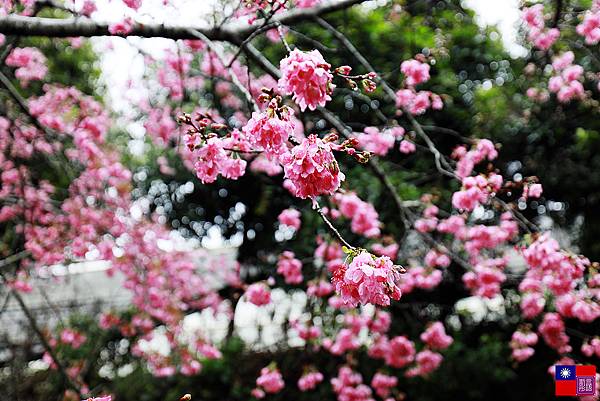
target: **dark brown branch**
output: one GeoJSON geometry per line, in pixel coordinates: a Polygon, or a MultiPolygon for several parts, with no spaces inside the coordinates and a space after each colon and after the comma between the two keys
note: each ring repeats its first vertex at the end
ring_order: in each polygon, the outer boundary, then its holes
{"type": "Polygon", "coordinates": [[[32,329],[40,339],[44,348],[48,353],[57,367],[57,369],[68,387],[76,392],[81,400],[83,397],[80,387],[71,379],[62,363],[58,359],[56,354],[50,345],[44,334],[38,325],[36,320],[22,298],[21,294],[17,291],[11,290],[10,294],[14,297],[25,315],[32,329]]]}
{"type": "MultiPolygon", "coordinates": [[[[64,19],[29,17],[17,15],[10,15],[0,18],[0,32],[6,35],[25,36],[70,37],[121,36],[110,34],[108,23],[94,21],[90,19],[81,17],[64,19]]],[[[219,27],[205,27],[175,26],[160,24],[148,24],[136,23],[131,32],[126,36],[151,37],[160,37],[174,39],[196,39],[191,30],[199,31],[211,40],[216,41],[227,41],[239,44],[261,27],[264,21],[260,19],[251,24],[243,22],[229,23],[219,27]]],[[[367,0],[328,0],[314,7],[302,9],[293,9],[289,11],[280,13],[271,18],[271,22],[285,25],[297,23],[324,14],[344,9],[363,2],[367,0]]]]}

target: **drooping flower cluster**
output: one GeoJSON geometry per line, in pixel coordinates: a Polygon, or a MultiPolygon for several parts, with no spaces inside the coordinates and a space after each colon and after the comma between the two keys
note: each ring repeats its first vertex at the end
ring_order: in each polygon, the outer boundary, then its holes
{"type": "Polygon", "coordinates": [[[385,156],[394,146],[397,139],[402,139],[405,130],[401,127],[394,127],[381,131],[376,127],[366,127],[363,131],[356,136],[360,147],[364,150],[380,156],[385,156]]]}
{"type": "Polygon", "coordinates": [[[199,146],[195,146],[196,139],[190,136],[186,136],[185,140],[189,148],[193,151],[195,159],[194,166],[198,177],[204,183],[210,183],[215,182],[219,174],[229,179],[236,179],[240,177],[245,173],[246,161],[242,159],[232,157],[225,149],[223,141],[219,138],[214,137],[208,139],[204,145],[199,146]]]}
{"type": "Polygon", "coordinates": [[[286,107],[280,108],[274,98],[270,103],[266,110],[260,113],[257,112],[253,113],[252,117],[242,129],[252,147],[256,150],[262,150],[267,157],[276,158],[288,150],[286,145],[288,138],[295,132],[295,123],[291,118],[293,115],[293,111],[286,107]]]}
{"type": "Polygon", "coordinates": [[[371,388],[363,383],[362,374],[354,372],[349,366],[342,366],[338,372],[338,376],[332,379],[331,380],[332,387],[337,396],[337,401],[373,401],[371,388]]]}
{"type": "Polygon", "coordinates": [[[584,16],[583,20],[576,28],[577,33],[585,38],[586,44],[591,45],[596,45],[600,40],[600,3],[597,1],[593,1],[591,9],[587,11],[584,16]]]}
{"type": "Polygon", "coordinates": [[[280,65],[282,76],[279,81],[279,86],[285,94],[291,95],[302,111],[307,109],[314,110],[319,106],[324,106],[330,99],[334,86],[332,82],[333,76],[330,71],[331,66],[324,59],[317,49],[306,53],[294,48],[287,57],[281,60],[280,65]]]}
{"type": "Polygon", "coordinates": [[[443,108],[443,103],[440,96],[429,91],[417,91],[414,86],[427,82],[430,78],[430,67],[428,63],[423,62],[425,56],[419,55],[414,59],[407,60],[401,63],[401,72],[406,76],[405,81],[406,89],[400,89],[396,94],[396,106],[400,109],[404,110],[413,115],[419,115],[425,113],[430,107],[434,110],[439,110],[443,108]]]}
{"type": "Polygon", "coordinates": [[[442,350],[448,348],[453,342],[453,338],[446,334],[443,324],[440,322],[434,322],[421,334],[420,338],[429,348],[437,350],[442,350]]]}
{"type": "Polygon", "coordinates": [[[292,148],[290,152],[281,156],[281,160],[284,167],[285,177],[290,180],[291,192],[296,196],[302,198],[313,198],[317,196],[327,194],[331,195],[339,188],[341,183],[346,178],[340,170],[333,154],[330,144],[314,135],[310,135],[309,137],[304,139],[302,143],[292,148]]]}
{"type": "Polygon", "coordinates": [[[198,178],[204,183],[213,183],[219,175],[229,179],[236,179],[244,175],[247,162],[239,156],[238,152],[244,152],[249,150],[250,146],[244,135],[239,130],[234,130],[225,136],[219,137],[213,131],[226,128],[223,124],[213,122],[209,117],[198,115],[197,120],[198,126],[193,122],[190,115],[180,116],[180,121],[190,126],[183,138],[189,152],[189,158],[198,178]]]}
{"type": "Polygon", "coordinates": [[[30,81],[44,79],[48,71],[46,64],[46,58],[38,49],[30,47],[21,48],[15,47],[8,56],[5,61],[6,65],[12,67],[16,67],[15,76],[25,87],[30,81]]]}
{"type": "Polygon", "coordinates": [[[298,381],[298,388],[303,392],[314,389],[318,384],[322,382],[324,378],[322,373],[317,371],[318,372],[309,372],[303,375],[298,381]]]}
{"type": "Polygon", "coordinates": [[[338,205],[338,209],[341,215],[351,220],[351,229],[354,233],[362,235],[368,238],[378,237],[380,234],[380,228],[382,224],[379,220],[379,215],[373,205],[360,199],[354,192],[342,193],[335,194],[334,198],[334,202],[338,205]]]}
{"type": "Polygon", "coordinates": [[[420,115],[425,113],[428,109],[439,110],[443,109],[443,103],[440,96],[430,91],[420,91],[416,92],[413,88],[409,89],[401,89],[396,94],[396,106],[401,109],[403,109],[414,115],[420,115]]]}
{"type": "Polygon", "coordinates": [[[398,381],[397,377],[393,376],[386,375],[382,373],[377,372],[373,377],[371,381],[371,387],[375,390],[376,394],[385,399],[390,395],[391,389],[397,386],[398,381]]]}
{"type": "Polygon", "coordinates": [[[581,82],[579,81],[583,74],[584,70],[580,65],[573,64],[574,54],[569,51],[554,59],[552,64],[554,72],[554,75],[548,80],[548,88],[550,92],[555,93],[559,101],[565,103],[575,99],[580,99],[584,97],[584,88],[581,82]]]}
{"type": "Polygon", "coordinates": [[[397,284],[400,273],[399,267],[394,265],[392,261],[386,256],[376,257],[367,252],[363,251],[354,257],[348,265],[344,265],[336,271],[333,276],[333,283],[337,292],[341,297],[345,304],[355,307],[359,304],[373,304],[386,306],[390,304],[390,299],[399,300],[401,295],[400,289],[397,284]]]}
{"type": "Polygon", "coordinates": [[[267,393],[271,394],[280,392],[285,386],[285,383],[279,370],[275,367],[266,367],[261,370],[260,375],[256,380],[257,387],[263,390],[267,393]]]}
{"type": "Polygon", "coordinates": [[[277,273],[283,275],[286,283],[289,284],[298,284],[303,281],[302,270],[302,262],[296,258],[293,252],[289,251],[284,251],[280,256],[277,265],[277,273]]]}
{"type": "Polygon", "coordinates": [[[457,160],[456,174],[461,179],[471,175],[475,166],[485,160],[492,161],[497,158],[498,153],[494,145],[490,140],[483,139],[478,141],[474,147],[467,151],[466,147],[462,146],[457,147],[453,152],[452,156],[457,160]]]}
{"type": "Polygon", "coordinates": [[[278,216],[279,223],[288,227],[292,228],[296,231],[300,229],[301,225],[301,218],[300,220],[301,215],[300,211],[292,208],[283,210],[278,216]]]}
{"type": "Polygon", "coordinates": [[[262,283],[255,283],[248,286],[244,295],[247,301],[255,305],[260,306],[269,304],[271,301],[271,294],[269,289],[266,284],[262,283]]]}
{"type": "Polygon", "coordinates": [[[560,31],[556,28],[547,28],[545,23],[544,8],[544,4],[536,4],[523,10],[522,17],[528,30],[528,38],[534,45],[540,49],[545,50],[549,49],[556,41],[560,35],[560,31]]]}
{"type": "Polygon", "coordinates": [[[470,176],[464,178],[462,181],[463,186],[461,191],[455,192],[452,197],[452,205],[457,209],[462,210],[471,211],[481,204],[485,204],[489,200],[490,196],[497,192],[502,186],[503,180],[502,176],[491,172],[487,177],[480,175],[474,177],[470,176]]]}
{"type": "Polygon", "coordinates": [[[406,77],[405,85],[412,87],[422,83],[427,82],[430,78],[430,73],[429,75],[430,68],[429,64],[423,63],[419,61],[414,59],[410,59],[402,62],[400,67],[401,71],[406,77]]]}
{"type": "Polygon", "coordinates": [[[510,346],[512,350],[512,357],[515,361],[522,362],[528,359],[533,355],[535,351],[533,348],[538,342],[538,337],[535,332],[518,330],[513,333],[511,341],[510,346]]]}

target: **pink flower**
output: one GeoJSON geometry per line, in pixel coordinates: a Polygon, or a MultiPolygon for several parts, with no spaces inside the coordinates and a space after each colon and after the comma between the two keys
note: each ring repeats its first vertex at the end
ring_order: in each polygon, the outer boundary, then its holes
{"type": "Polygon", "coordinates": [[[381,132],[375,127],[368,127],[364,129],[364,133],[359,133],[357,137],[360,147],[364,150],[380,156],[385,156],[391,148],[392,149],[395,143],[395,136],[388,131],[381,132]]]}
{"type": "Polygon", "coordinates": [[[510,345],[512,349],[512,358],[518,362],[522,362],[530,358],[536,351],[531,347],[536,344],[538,340],[538,336],[533,332],[515,331],[512,336],[511,340],[510,345]]]}
{"type": "Polygon", "coordinates": [[[271,302],[271,298],[269,288],[265,284],[261,283],[256,283],[249,285],[244,294],[248,302],[252,303],[258,306],[266,305],[271,302]]]}
{"type": "Polygon", "coordinates": [[[346,304],[356,307],[359,303],[364,304],[374,304],[386,306],[390,304],[390,299],[399,300],[401,295],[400,289],[396,284],[399,278],[399,273],[397,268],[388,257],[384,256],[377,258],[367,252],[364,251],[353,258],[352,262],[348,265],[344,265],[335,272],[333,276],[333,282],[338,292],[346,304]]]}
{"type": "Polygon", "coordinates": [[[299,230],[301,226],[301,222],[300,218],[301,214],[298,210],[291,208],[283,210],[279,215],[278,218],[279,223],[294,229],[295,231],[299,230]]]}
{"type": "Polygon", "coordinates": [[[361,374],[357,373],[347,366],[342,366],[338,372],[338,376],[331,380],[332,387],[337,396],[337,401],[372,401],[372,391],[370,387],[364,384],[361,374]]]}
{"type": "Polygon", "coordinates": [[[277,161],[268,159],[268,158],[261,154],[253,160],[250,164],[250,170],[254,172],[260,172],[264,173],[269,176],[274,176],[282,173],[283,169],[281,165],[277,161]]]}
{"type": "Polygon", "coordinates": [[[348,192],[343,194],[337,194],[333,197],[335,202],[339,207],[340,213],[345,217],[351,219],[351,230],[355,233],[362,235],[369,238],[380,236],[380,227],[382,224],[379,220],[379,215],[373,206],[369,203],[362,200],[353,192],[348,192]]]}
{"type": "Polygon", "coordinates": [[[572,64],[575,58],[574,54],[571,50],[553,58],[552,66],[556,71],[560,71],[566,68],[572,64]]]}
{"type": "Polygon", "coordinates": [[[296,0],[296,7],[299,8],[307,8],[312,7],[320,3],[322,1],[320,0],[296,0]]]}
{"type": "Polygon", "coordinates": [[[539,325],[538,329],[547,345],[561,353],[567,353],[571,351],[571,347],[569,344],[569,338],[565,332],[565,325],[559,314],[555,313],[546,313],[541,324],[539,325]]]}
{"type": "Polygon", "coordinates": [[[543,190],[541,184],[535,183],[537,184],[531,184],[530,186],[526,187],[526,193],[524,193],[524,197],[539,198],[542,194],[543,190]]]}
{"type": "Polygon", "coordinates": [[[408,154],[412,153],[416,151],[416,146],[413,142],[406,140],[401,140],[399,149],[401,153],[408,154]]]}
{"type": "Polygon", "coordinates": [[[432,349],[441,350],[445,349],[453,343],[453,339],[445,333],[444,325],[440,322],[434,322],[421,334],[420,339],[425,343],[432,349]]]}
{"type": "Polygon", "coordinates": [[[303,375],[298,381],[298,387],[302,392],[314,389],[319,383],[323,381],[323,374],[319,372],[310,372],[303,375]]]}
{"type": "Polygon", "coordinates": [[[277,272],[283,275],[287,284],[298,284],[303,281],[302,270],[302,264],[300,260],[296,259],[294,253],[290,251],[285,251],[280,255],[277,267],[277,272]]]}
{"type": "Polygon", "coordinates": [[[282,76],[279,81],[279,86],[285,94],[292,95],[294,100],[303,112],[307,107],[311,110],[315,110],[319,106],[325,106],[326,102],[332,99],[330,96],[335,86],[332,83],[333,76],[330,72],[330,65],[323,58],[317,49],[306,53],[294,48],[287,57],[281,60],[280,65],[282,76]]]}
{"type": "Polygon", "coordinates": [[[122,0],[128,7],[133,9],[136,10],[140,8],[142,4],[142,0],[122,0]]]}
{"type": "Polygon", "coordinates": [[[533,41],[535,46],[543,50],[549,49],[556,41],[560,36],[560,31],[556,28],[551,28],[551,29],[539,33],[533,37],[533,41]]]}
{"type": "Polygon", "coordinates": [[[408,377],[421,376],[426,376],[437,369],[441,363],[443,359],[442,355],[438,353],[427,350],[423,350],[416,355],[416,360],[417,366],[412,368],[407,371],[405,375],[408,377]]]}
{"type": "Polygon", "coordinates": [[[429,70],[430,72],[430,66],[414,59],[410,59],[402,62],[401,67],[401,71],[406,77],[406,85],[410,86],[414,86],[427,81],[430,79],[429,70]]]}
{"type": "Polygon", "coordinates": [[[378,372],[373,377],[371,383],[371,387],[375,388],[375,392],[381,397],[384,398],[388,397],[390,393],[390,389],[396,386],[398,382],[397,378],[393,376],[389,376],[378,372]]]}
{"type": "Polygon", "coordinates": [[[261,374],[256,380],[256,385],[261,388],[267,393],[277,393],[283,389],[285,385],[281,374],[277,368],[272,368],[266,367],[261,370],[261,374]]]}
{"type": "Polygon", "coordinates": [[[399,245],[395,243],[385,246],[381,244],[377,243],[372,245],[371,249],[375,255],[380,256],[388,256],[391,260],[395,260],[397,256],[399,249],[399,245]]]}
{"type": "Polygon", "coordinates": [[[15,76],[23,85],[27,85],[31,80],[42,80],[46,75],[48,70],[46,64],[46,58],[38,49],[29,47],[21,48],[15,47],[10,53],[6,59],[6,65],[17,68],[15,72],[15,76]]]}
{"type": "Polygon", "coordinates": [[[242,130],[247,137],[251,145],[256,149],[264,151],[267,156],[276,156],[287,151],[286,143],[288,138],[294,131],[294,124],[289,115],[279,118],[270,108],[265,112],[259,113],[255,112],[242,130]]]}
{"type": "Polygon", "coordinates": [[[112,400],[112,396],[108,395],[110,396],[106,396],[90,398],[81,401],[110,401],[112,400]]]}
{"type": "Polygon", "coordinates": [[[109,32],[113,35],[118,35],[125,36],[129,34],[133,29],[135,23],[132,18],[126,17],[121,21],[113,23],[109,26],[109,32]]]}
{"type": "Polygon", "coordinates": [[[595,12],[591,11],[587,11],[581,24],[577,25],[576,30],[578,34],[585,37],[585,40],[588,45],[593,45],[597,44],[600,40],[600,10],[596,10],[595,12]]]}
{"type": "Polygon", "coordinates": [[[314,135],[310,135],[309,137],[304,139],[301,144],[294,147],[290,153],[285,154],[280,158],[284,166],[285,177],[289,179],[293,185],[293,192],[295,196],[302,198],[315,197],[319,195],[327,194],[332,195],[339,187],[341,183],[345,178],[344,174],[340,171],[336,160],[335,159],[330,145],[314,135]]]}
{"type": "Polygon", "coordinates": [[[415,355],[415,348],[414,343],[404,336],[398,336],[391,339],[388,344],[387,352],[384,353],[385,363],[390,366],[397,368],[401,368],[413,362],[415,355]]]}

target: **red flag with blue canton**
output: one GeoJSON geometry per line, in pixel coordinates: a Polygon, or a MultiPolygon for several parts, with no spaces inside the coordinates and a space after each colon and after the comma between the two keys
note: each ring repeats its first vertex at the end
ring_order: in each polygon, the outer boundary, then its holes
{"type": "Polygon", "coordinates": [[[577,396],[590,395],[594,396],[596,393],[596,367],[592,365],[555,365],[555,396],[577,396]]]}

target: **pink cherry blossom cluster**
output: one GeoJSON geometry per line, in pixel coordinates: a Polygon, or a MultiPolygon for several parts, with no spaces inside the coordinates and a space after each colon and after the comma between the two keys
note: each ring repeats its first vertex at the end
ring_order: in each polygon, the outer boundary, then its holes
{"type": "Polygon", "coordinates": [[[133,18],[127,16],[121,20],[114,22],[109,25],[109,32],[113,35],[117,35],[126,36],[133,31],[134,25],[135,27],[135,22],[133,18]]]}
{"type": "Polygon", "coordinates": [[[372,253],[378,256],[385,256],[389,257],[392,261],[396,260],[400,246],[396,243],[392,243],[385,245],[380,243],[376,243],[371,246],[372,253]]]}
{"type": "Polygon", "coordinates": [[[425,113],[428,109],[439,110],[443,108],[443,103],[440,96],[430,91],[416,91],[412,88],[408,89],[400,89],[396,94],[396,106],[400,109],[405,110],[414,115],[420,115],[425,113]]]}
{"type": "Polygon", "coordinates": [[[295,0],[295,6],[298,8],[308,8],[313,7],[317,5],[322,1],[320,0],[295,0]]]}
{"type": "Polygon", "coordinates": [[[552,93],[556,93],[557,99],[561,102],[566,103],[573,99],[580,99],[584,97],[584,88],[580,81],[584,71],[580,65],[572,64],[574,59],[573,53],[569,51],[554,59],[552,64],[554,72],[554,75],[548,80],[548,88],[552,93]]]}
{"type": "Polygon", "coordinates": [[[255,305],[259,306],[268,305],[271,301],[271,294],[268,286],[264,283],[255,283],[248,286],[244,295],[247,301],[255,305]]]}
{"type": "Polygon", "coordinates": [[[353,257],[348,265],[345,264],[340,268],[336,270],[333,276],[333,283],[345,304],[353,306],[370,303],[385,306],[389,305],[391,299],[398,300],[401,295],[400,289],[397,284],[399,277],[399,269],[387,256],[375,257],[369,253],[364,251],[353,257]]]}
{"type": "Polygon", "coordinates": [[[590,340],[588,340],[584,341],[581,347],[581,351],[585,356],[589,357],[593,357],[594,355],[598,358],[600,358],[600,337],[595,337],[590,340]]]}
{"type": "Polygon", "coordinates": [[[543,318],[542,322],[538,328],[540,334],[548,346],[556,350],[561,354],[571,352],[572,348],[569,344],[569,338],[565,330],[565,325],[563,320],[558,313],[546,313],[543,318]]]}
{"type": "Polygon", "coordinates": [[[443,360],[443,356],[440,354],[427,349],[426,349],[416,354],[415,358],[416,366],[413,367],[406,371],[405,375],[408,377],[423,376],[427,376],[434,371],[438,369],[441,364],[443,360]]]}
{"type": "Polygon", "coordinates": [[[314,389],[317,385],[323,381],[324,377],[322,373],[317,371],[316,373],[315,371],[306,373],[299,379],[297,384],[299,389],[304,392],[314,389]]]}
{"type": "Polygon", "coordinates": [[[284,251],[280,256],[277,265],[277,273],[283,275],[286,283],[289,284],[298,284],[302,283],[303,279],[302,270],[302,262],[296,258],[293,252],[289,251],[284,251]]]}
{"type": "Polygon", "coordinates": [[[59,337],[60,343],[70,345],[73,349],[77,349],[83,345],[87,339],[85,335],[71,329],[67,328],[62,330],[59,337]]]}
{"type": "Polygon", "coordinates": [[[455,149],[452,154],[452,158],[457,159],[456,175],[462,179],[470,175],[471,175],[476,165],[484,161],[485,160],[492,161],[498,157],[498,153],[493,143],[489,140],[485,139],[480,139],[469,151],[465,146],[460,146],[455,149]]]}
{"type": "MultiPolygon", "coordinates": [[[[345,217],[351,219],[351,228],[352,232],[362,235],[368,238],[378,237],[380,234],[380,228],[382,224],[379,220],[379,215],[373,205],[360,199],[354,192],[348,192],[346,193],[336,193],[333,198],[340,214],[345,217]]],[[[334,209],[329,212],[335,214],[334,209]]]]}
{"type": "Polygon", "coordinates": [[[587,11],[584,16],[583,20],[576,28],[576,32],[580,35],[584,37],[586,44],[591,45],[596,45],[600,40],[600,3],[596,0],[594,0],[591,9],[587,11]]]}
{"type": "Polygon", "coordinates": [[[534,46],[540,49],[545,50],[549,49],[556,41],[560,35],[560,31],[556,28],[546,28],[544,12],[544,4],[536,4],[534,5],[523,9],[522,18],[528,30],[528,39],[533,42],[534,46]]]}
{"type": "Polygon", "coordinates": [[[534,347],[538,341],[538,337],[536,333],[531,331],[527,331],[517,330],[512,335],[510,346],[512,350],[512,358],[518,362],[522,362],[530,358],[535,352],[534,347]]]}
{"type": "Polygon", "coordinates": [[[39,49],[30,47],[21,48],[15,47],[8,56],[5,61],[6,65],[12,67],[16,67],[15,76],[23,86],[27,86],[30,81],[44,79],[48,71],[46,64],[46,58],[39,49]]]}
{"type": "Polygon", "coordinates": [[[279,108],[274,98],[265,112],[259,113],[253,113],[252,117],[242,129],[252,147],[257,150],[261,150],[269,158],[276,158],[280,155],[288,151],[286,144],[291,133],[295,132],[295,123],[291,118],[293,115],[293,111],[287,107],[279,108]]]}
{"type": "Polygon", "coordinates": [[[397,377],[393,376],[386,375],[382,373],[377,372],[373,377],[371,381],[371,386],[375,391],[377,395],[384,399],[390,395],[392,389],[397,386],[398,382],[397,377]]]}
{"type": "Polygon", "coordinates": [[[155,108],[149,111],[147,119],[144,124],[145,131],[155,143],[160,146],[167,146],[171,140],[176,138],[177,134],[177,127],[173,116],[173,112],[170,106],[161,109],[155,108]]]}
{"type": "Polygon", "coordinates": [[[406,77],[405,81],[406,89],[400,89],[396,94],[396,105],[399,109],[407,111],[411,114],[418,115],[425,113],[428,109],[439,110],[443,108],[443,103],[440,96],[429,91],[416,91],[414,86],[427,82],[430,78],[430,65],[422,61],[425,56],[419,55],[414,59],[406,60],[401,63],[401,71],[406,77]]]}
{"type": "Polygon", "coordinates": [[[337,401],[374,401],[371,388],[363,383],[363,379],[361,374],[353,371],[349,366],[342,366],[338,371],[338,376],[332,379],[331,380],[332,387],[337,396],[337,401]]]}
{"type": "Polygon", "coordinates": [[[317,49],[306,53],[294,48],[287,57],[281,60],[280,65],[282,76],[279,81],[279,86],[284,93],[288,95],[293,95],[293,99],[302,111],[307,109],[314,110],[319,106],[323,107],[331,98],[331,94],[335,86],[332,82],[333,76],[330,71],[331,66],[324,59],[317,49]]]}
{"type": "Polygon", "coordinates": [[[502,188],[503,180],[502,176],[491,172],[487,177],[482,175],[474,176],[469,176],[462,179],[462,187],[461,191],[455,192],[452,197],[452,203],[453,207],[460,210],[471,211],[475,209],[479,205],[487,203],[491,196],[493,195],[502,188]]]}
{"type": "Polygon", "coordinates": [[[441,322],[434,322],[421,334],[420,339],[430,348],[436,350],[443,350],[449,347],[453,342],[453,338],[446,334],[444,326],[441,322]]]}
{"type": "Polygon", "coordinates": [[[300,211],[292,208],[289,208],[284,210],[278,215],[278,219],[279,223],[288,227],[292,228],[296,231],[300,230],[301,224],[301,218],[300,220],[301,215],[300,211]]]}
{"type": "Polygon", "coordinates": [[[306,341],[314,340],[320,337],[321,331],[319,327],[313,325],[309,325],[301,324],[298,320],[290,321],[290,325],[297,333],[300,338],[306,341]]]}
{"type": "MultiPolygon", "coordinates": [[[[275,367],[266,367],[261,370],[260,375],[256,380],[257,390],[260,390],[254,395],[260,394],[260,392],[267,393],[271,394],[280,392],[285,386],[285,383],[281,374],[279,370],[275,367]]],[[[261,396],[256,398],[262,398],[261,396]]]]}
{"type": "Polygon", "coordinates": [[[317,137],[316,135],[311,135],[280,158],[284,168],[285,178],[289,179],[291,192],[296,196],[302,198],[313,198],[317,196],[327,194],[331,195],[335,193],[340,186],[341,182],[346,178],[340,170],[332,151],[332,147],[330,143],[317,137]]]}
{"type": "Polygon", "coordinates": [[[404,131],[400,126],[396,131],[388,130],[381,131],[376,127],[366,127],[363,131],[356,136],[360,147],[364,150],[380,156],[385,156],[394,146],[397,137],[395,136],[401,132],[400,137],[403,135],[404,131]]]}
{"type": "Polygon", "coordinates": [[[413,59],[402,61],[400,69],[405,76],[406,78],[405,82],[407,86],[412,87],[428,81],[430,78],[430,68],[429,64],[423,63],[420,61],[413,59]]]}

